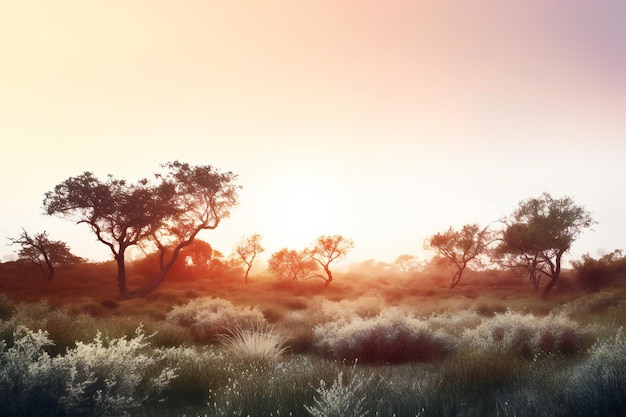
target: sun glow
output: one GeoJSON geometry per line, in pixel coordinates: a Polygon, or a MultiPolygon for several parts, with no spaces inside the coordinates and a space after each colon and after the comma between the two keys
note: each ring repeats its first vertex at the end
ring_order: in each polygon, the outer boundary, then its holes
{"type": "Polygon", "coordinates": [[[336,233],[334,229],[341,214],[337,207],[336,197],[330,184],[323,179],[309,175],[297,173],[289,177],[278,180],[273,188],[270,200],[275,202],[275,209],[270,212],[271,222],[276,235],[285,247],[296,249],[302,249],[311,243],[319,236],[323,234],[336,233]]]}

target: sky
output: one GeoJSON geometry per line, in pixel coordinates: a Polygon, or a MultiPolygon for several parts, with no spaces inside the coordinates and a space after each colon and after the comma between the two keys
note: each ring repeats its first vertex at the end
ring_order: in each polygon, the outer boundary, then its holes
{"type": "MultiPolygon", "coordinates": [[[[66,241],[74,253],[98,262],[112,258],[108,248],[97,242],[88,227],[41,214],[44,193],[71,176],[85,172],[135,180],[149,176],[163,163],[172,160],[211,165],[238,175],[240,203],[216,230],[203,232],[199,236],[227,255],[244,235],[262,234],[265,258],[281,248],[302,249],[321,235],[342,234],[356,243],[345,262],[373,259],[389,263],[402,253],[430,259],[423,241],[432,234],[469,223],[487,224],[511,213],[522,200],[548,192],[555,197],[569,196],[592,213],[598,223],[573,243],[571,259],[626,247],[626,0],[369,0],[167,1],[163,0],[59,1],[0,0],[0,227],[3,238],[17,237],[23,227],[32,234],[46,230],[52,239],[66,241]]],[[[17,248],[0,244],[0,259],[10,260],[17,248]]]]}

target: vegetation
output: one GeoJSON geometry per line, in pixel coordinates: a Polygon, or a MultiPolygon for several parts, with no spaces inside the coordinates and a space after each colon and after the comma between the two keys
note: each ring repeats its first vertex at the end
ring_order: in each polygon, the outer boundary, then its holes
{"type": "Polygon", "coordinates": [[[501,243],[497,252],[507,265],[511,267],[524,269],[528,274],[535,288],[539,289],[539,281],[546,276],[549,280],[542,293],[542,297],[546,298],[557,283],[561,272],[561,261],[564,254],[570,249],[572,244],[580,234],[595,223],[590,213],[582,207],[575,204],[571,198],[565,197],[558,199],[553,198],[550,194],[546,193],[537,198],[533,198],[520,202],[519,206],[509,218],[504,220],[506,227],[501,236],[501,243]]]}
{"type": "Polygon", "coordinates": [[[144,297],[160,285],[179,257],[181,250],[192,243],[200,230],[215,229],[222,219],[229,216],[229,210],[237,204],[237,187],[234,183],[236,176],[231,173],[221,173],[209,165],[194,166],[176,161],[162,165],[166,172],[154,174],[154,182],[143,179],[134,184],[108,176],[107,181],[101,181],[88,171],[76,177],[71,177],[55,187],[53,191],[47,192],[43,203],[46,214],[59,216],[87,224],[100,242],[109,248],[117,264],[119,294],[121,298],[144,297]],[[127,285],[125,253],[128,248],[137,245],[154,246],[159,252],[159,273],[151,280],[133,291],[128,290],[127,285]]]}
{"type": "Polygon", "coordinates": [[[623,415],[626,366],[626,343],[621,328],[626,325],[626,275],[618,273],[598,291],[590,294],[580,283],[575,269],[564,272],[549,301],[538,299],[524,276],[502,271],[465,271],[463,284],[450,293],[448,274],[431,267],[407,276],[391,269],[383,274],[337,272],[332,287],[318,281],[278,281],[262,274],[246,286],[229,275],[167,280],[158,291],[142,298],[119,302],[109,283],[116,273],[116,263],[70,265],[58,272],[53,287],[39,278],[39,270],[28,264],[13,261],[0,266],[0,338],[4,342],[0,349],[0,405],[7,416],[38,415],[181,416],[228,415],[273,416],[358,415],[562,416],[623,415]]]}
{"type": "Polygon", "coordinates": [[[46,231],[39,233],[32,236],[24,229],[18,238],[9,238],[10,244],[19,244],[21,247],[18,252],[19,259],[30,261],[39,268],[43,275],[44,279],[50,281],[52,280],[59,265],[84,262],[84,259],[72,254],[66,242],[50,240],[46,231]]]}
{"type": "Polygon", "coordinates": [[[483,416],[622,416],[626,407],[626,280],[626,261],[619,250],[595,259],[587,255],[573,263],[573,270],[563,271],[562,258],[582,231],[594,224],[590,214],[568,197],[555,199],[548,194],[521,202],[499,233],[471,224],[430,237],[427,244],[437,252],[435,260],[425,265],[409,254],[400,255],[392,265],[370,260],[343,271],[329,268],[355,245],[342,235],[322,236],[302,252],[285,248],[269,257],[268,272],[248,281],[253,262],[263,249],[258,233],[242,240],[229,260],[196,235],[202,230],[215,228],[237,202],[236,176],[212,168],[175,162],[163,165],[164,171],[134,184],[110,176],[103,182],[88,172],[60,183],[44,200],[45,213],[84,222],[113,255],[113,262],[70,264],[70,250],[61,242],[50,241],[45,232],[31,237],[25,232],[12,242],[22,245],[20,261],[0,263],[0,410],[7,416],[277,416],[419,416],[426,415],[483,416]],[[53,286],[36,278],[46,264],[51,278],[59,262],[68,264],[57,275],[53,286]],[[440,260],[453,267],[452,288],[464,277],[464,284],[451,293],[440,260]],[[541,300],[524,283],[526,275],[539,290],[541,277],[549,277],[541,300]],[[137,245],[147,256],[128,262],[126,250],[137,245]],[[483,261],[489,255],[506,269],[485,269],[483,261]],[[245,266],[245,286],[240,283],[242,262],[245,266]],[[108,284],[117,277],[117,291],[108,284]],[[487,250],[497,237],[497,248],[487,250]]]}
{"type": "Polygon", "coordinates": [[[461,230],[453,230],[451,226],[445,233],[438,233],[429,238],[427,242],[427,246],[435,250],[437,255],[437,259],[452,266],[454,269],[450,288],[454,288],[460,281],[463,273],[470,262],[478,263],[479,257],[485,253],[492,239],[490,231],[486,228],[481,228],[476,224],[469,224],[464,226],[461,230]]]}
{"type": "Polygon", "coordinates": [[[257,255],[265,250],[260,243],[262,237],[258,234],[253,234],[253,235],[243,239],[237,246],[235,249],[236,253],[241,260],[246,266],[245,277],[245,283],[248,283],[249,274],[252,267],[254,261],[257,255]]]}

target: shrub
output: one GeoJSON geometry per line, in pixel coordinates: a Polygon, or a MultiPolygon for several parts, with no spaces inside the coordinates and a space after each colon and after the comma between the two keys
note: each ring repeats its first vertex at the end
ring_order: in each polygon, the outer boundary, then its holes
{"type": "Polygon", "coordinates": [[[331,322],[316,326],[314,330],[315,334],[317,347],[324,353],[338,359],[357,360],[364,362],[403,362],[415,360],[427,361],[443,357],[448,351],[452,344],[444,331],[430,329],[427,322],[411,316],[397,308],[391,308],[384,311],[376,317],[365,319],[357,317],[348,322],[331,322]]]}
{"type": "Polygon", "coordinates": [[[613,338],[596,342],[589,350],[588,359],[575,368],[566,387],[566,392],[569,400],[573,403],[571,408],[576,411],[577,416],[599,415],[608,416],[621,416],[626,408],[626,336],[621,328],[613,338]]]}
{"type": "Polygon", "coordinates": [[[327,387],[324,380],[320,380],[320,386],[316,390],[318,397],[314,398],[314,405],[310,406],[305,405],[305,409],[314,417],[363,417],[369,414],[369,411],[363,410],[363,404],[366,398],[363,389],[367,382],[359,379],[355,374],[348,382],[344,382],[343,373],[341,371],[330,387],[327,387]]]}
{"type": "Polygon", "coordinates": [[[527,356],[532,356],[539,353],[572,353],[580,351],[584,346],[586,331],[576,322],[561,314],[553,314],[538,318],[531,314],[522,314],[510,311],[504,314],[498,314],[491,318],[486,318],[474,329],[467,329],[463,334],[464,342],[468,343],[470,348],[488,350],[516,351],[527,356]]]}
{"type": "Polygon", "coordinates": [[[275,362],[286,350],[284,338],[275,333],[273,326],[265,326],[248,329],[238,327],[235,331],[230,334],[223,336],[222,342],[228,353],[232,355],[239,360],[246,362],[253,362],[268,363],[275,362]]]}
{"type": "Polygon", "coordinates": [[[201,343],[207,343],[216,341],[220,335],[228,334],[239,327],[245,329],[268,324],[261,311],[255,308],[248,308],[236,307],[230,302],[224,299],[210,298],[199,298],[190,301],[184,305],[174,307],[170,313],[168,313],[166,319],[174,323],[190,328],[196,340],[201,343]]]}
{"type": "Polygon", "coordinates": [[[125,338],[109,340],[105,343],[99,335],[89,345],[78,341],[75,349],[68,349],[67,354],[51,358],[44,348],[53,344],[44,330],[34,332],[23,326],[18,326],[13,336],[14,345],[6,350],[5,342],[0,343],[2,349],[0,355],[0,406],[6,416],[37,415],[45,416],[50,415],[81,416],[85,415],[108,416],[126,415],[128,410],[137,408],[149,399],[155,398],[174,377],[174,371],[170,368],[160,366],[162,357],[148,350],[147,338],[139,327],[135,337],[129,340],[125,338]]]}

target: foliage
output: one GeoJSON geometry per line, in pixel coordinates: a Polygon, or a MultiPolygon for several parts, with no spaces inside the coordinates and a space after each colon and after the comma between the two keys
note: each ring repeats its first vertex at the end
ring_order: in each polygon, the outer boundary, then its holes
{"type": "Polygon", "coordinates": [[[492,239],[492,233],[486,228],[481,229],[477,224],[467,224],[460,230],[455,230],[450,227],[445,233],[438,233],[430,237],[427,241],[427,246],[435,250],[437,254],[437,258],[453,266],[454,270],[450,288],[454,288],[460,281],[463,273],[470,262],[478,262],[480,256],[484,254],[492,239]]]}
{"type": "Polygon", "coordinates": [[[276,333],[273,326],[262,325],[258,325],[251,328],[246,328],[238,327],[230,333],[223,336],[222,342],[228,353],[240,360],[245,362],[258,363],[271,363],[277,361],[286,350],[285,339],[276,333]]]}
{"type": "Polygon", "coordinates": [[[341,371],[330,387],[327,387],[324,380],[320,380],[320,386],[316,389],[318,397],[314,398],[314,405],[310,406],[305,405],[305,409],[314,417],[363,417],[369,415],[369,411],[363,409],[366,397],[364,388],[369,381],[360,379],[355,373],[349,381],[345,382],[343,373],[341,371]]]}
{"type": "Polygon", "coordinates": [[[246,238],[245,238],[236,246],[235,251],[240,258],[242,262],[246,265],[245,280],[246,285],[248,282],[249,274],[252,267],[254,261],[257,255],[265,250],[260,243],[261,237],[259,234],[254,234],[246,238]]]}
{"type": "Polygon", "coordinates": [[[626,258],[621,250],[616,250],[597,259],[592,257],[588,254],[584,254],[580,260],[571,262],[576,273],[576,277],[582,287],[589,291],[596,292],[614,281],[619,277],[626,273],[626,258]]]}
{"type": "Polygon", "coordinates": [[[327,286],[333,281],[333,275],[330,269],[330,264],[344,257],[350,249],[354,247],[353,241],[340,235],[335,235],[331,236],[320,236],[315,242],[313,246],[308,252],[308,256],[322,267],[327,277],[318,274],[325,282],[327,286]]]}
{"type": "Polygon", "coordinates": [[[40,330],[36,332],[20,325],[13,334],[14,344],[8,349],[0,342],[0,406],[6,416],[38,415],[45,416],[63,415],[70,416],[122,416],[138,408],[147,401],[154,401],[175,376],[174,369],[161,366],[162,356],[155,351],[148,349],[147,337],[139,327],[134,338],[129,340],[125,338],[103,341],[99,333],[92,343],[77,343],[76,349],[68,349],[67,354],[51,357],[44,349],[53,344],[45,331],[40,330]]]}
{"type": "Polygon", "coordinates": [[[229,301],[222,299],[206,298],[196,298],[184,305],[174,307],[165,319],[173,323],[190,328],[196,340],[201,343],[206,343],[216,341],[220,335],[230,335],[238,329],[244,330],[257,328],[257,326],[265,326],[267,322],[262,313],[257,309],[236,307],[229,301]]]}
{"type": "Polygon", "coordinates": [[[317,262],[309,258],[308,251],[299,251],[283,248],[272,255],[268,261],[268,269],[280,279],[288,279],[293,281],[306,279],[310,277],[312,272],[317,269],[317,262]]]}
{"type": "Polygon", "coordinates": [[[215,229],[223,218],[228,217],[230,209],[237,204],[237,187],[234,183],[236,176],[230,172],[221,173],[209,165],[194,166],[176,161],[162,165],[164,172],[155,174],[153,181],[143,179],[134,184],[108,176],[106,180],[102,181],[89,172],[68,179],[56,186],[53,191],[47,192],[43,203],[46,214],[58,216],[87,224],[100,242],[109,248],[118,266],[118,287],[121,298],[144,297],[160,285],[177,260],[182,249],[192,243],[200,230],[215,229]],[[135,245],[154,247],[159,251],[159,272],[153,280],[132,292],[127,289],[125,265],[125,251],[135,245]]]}
{"type": "Polygon", "coordinates": [[[441,358],[446,355],[452,346],[450,339],[445,332],[431,329],[427,322],[414,317],[399,309],[388,308],[376,317],[364,319],[359,317],[353,317],[349,322],[340,322],[332,321],[315,327],[316,346],[325,354],[337,359],[353,360],[357,359],[362,362],[393,363],[399,363],[409,361],[428,361],[441,358]]]}
{"type": "Polygon", "coordinates": [[[24,228],[22,232],[18,238],[10,238],[11,244],[18,244],[22,247],[18,252],[19,259],[28,260],[38,267],[47,281],[52,280],[58,266],[63,264],[78,263],[84,262],[84,259],[72,254],[67,244],[61,241],[51,240],[46,231],[30,236],[24,228]]]}
{"type": "Polygon", "coordinates": [[[504,265],[514,268],[522,268],[527,272],[532,283],[538,289],[541,278],[545,276],[550,280],[541,294],[545,299],[557,282],[561,271],[561,259],[581,233],[595,223],[590,213],[581,206],[576,205],[573,199],[566,197],[556,199],[544,192],[541,196],[522,201],[510,217],[503,221],[506,227],[502,233],[500,244],[495,253],[504,265]]]}

